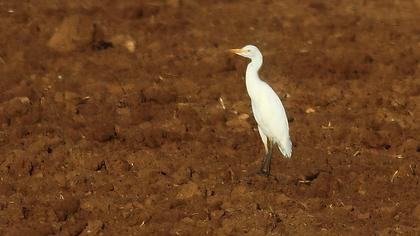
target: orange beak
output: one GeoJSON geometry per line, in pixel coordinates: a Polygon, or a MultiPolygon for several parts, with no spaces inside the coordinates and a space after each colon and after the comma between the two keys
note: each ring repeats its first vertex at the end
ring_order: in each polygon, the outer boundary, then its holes
{"type": "Polygon", "coordinates": [[[229,49],[228,51],[232,53],[239,54],[239,53],[243,53],[243,49],[229,49]]]}

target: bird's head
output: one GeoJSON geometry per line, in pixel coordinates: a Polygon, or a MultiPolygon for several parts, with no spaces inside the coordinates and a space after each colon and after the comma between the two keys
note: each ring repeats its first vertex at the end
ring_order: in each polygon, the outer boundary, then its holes
{"type": "Polygon", "coordinates": [[[258,58],[262,58],[262,54],[261,53],[257,47],[252,45],[248,45],[240,49],[230,49],[229,51],[236,54],[244,57],[249,58],[252,60],[258,58]]]}

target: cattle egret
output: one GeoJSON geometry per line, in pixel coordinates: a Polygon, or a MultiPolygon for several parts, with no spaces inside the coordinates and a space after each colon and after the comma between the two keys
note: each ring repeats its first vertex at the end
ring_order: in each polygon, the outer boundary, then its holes
{"type": "Polygon", "coordinates": [[[240,49],[230,49],[229,51],[238,55],[251,59],[251,61],[248,65],[246,71],[246,88],[251,100],[252,111],[255,119],[258,125],[258,130],[261,138],[264,145],[266,154],[261,167],[260,173],[264,175],[270,175],[270,170],[272,155],[272,148],[276,143],[280,151],[286,158],[290,158],[292,154],[292,144],[290,139],[288,122],[285,110],[280,99],[270,86],[259,78],[258,72],[262,65],[263,61],[263,57],[258,48],[252,45],[248,45],[240,49]]]}

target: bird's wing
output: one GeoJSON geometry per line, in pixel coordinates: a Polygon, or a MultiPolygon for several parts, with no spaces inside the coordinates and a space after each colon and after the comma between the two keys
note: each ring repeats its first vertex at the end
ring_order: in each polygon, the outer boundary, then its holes
{"type": "Polygon", "coordinates": [[[269,117],[270,118],[269,120],[273,122],[280,123],[284,123],[288,128],[288,125],[286,113],[283,105],[280,99],[276,93],[268,84],[264,83],[264,86],[262,86],[263,91],[261,92],[262,98],[260,106],[266,113],[271,114],[269,117]]]}
{"type": "Polygon", "coordinates": [[[267,84],[262,87],[263,91],[261,93],[263,97],[258,105],[260,114],[270,114],[265,116],[261,115],[260,116],[261,121],[264,131],[270,133],[266,135],[272,136],[274,140],[279,146],[280,150],[284,156],[289,157],[291,156],[292,147],[289,134],[289,129],[287,117],[284,107],[280,99],[273,89],[267,84]]]}

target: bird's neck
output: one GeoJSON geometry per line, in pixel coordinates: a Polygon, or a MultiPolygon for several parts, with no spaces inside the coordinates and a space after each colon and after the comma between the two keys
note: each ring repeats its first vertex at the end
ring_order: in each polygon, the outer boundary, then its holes
{"type": "Polygon", "coordinates": [[[249,79],[254,80],[260,80],[258,74],[258,72],[262,65],[262,58],[257,58],[255,59],[254,59],[248,64],[246,72],[246,79],[249,80],[249,79]]]}
{"type": "Polygon", "coordinates": [[[249,95],[252,99],[256,97],[255,91],[257,91],[255,89],[259,87],[258,84],[262,82],[260,78],[259,77],[258,72],[262,65],[262,58],[260,59],[255,59],[250,62],[247,67],[246,74],[246,84],[247,90],[249,95]]]}

